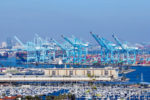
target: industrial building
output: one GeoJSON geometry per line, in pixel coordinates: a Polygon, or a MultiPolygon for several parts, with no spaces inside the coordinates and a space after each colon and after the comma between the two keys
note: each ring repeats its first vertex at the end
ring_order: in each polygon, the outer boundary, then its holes
{"type": "Polygon", "coordinates": [[[71,77],[82,78],[84,81],[84,78],[88,78],[86,77],[92,78],[96,78],[94,79],[98,78],[98,80],[103,80],[107,81],[105,80],[109,81],[115,79],[119,78],[118,77],[118,70],[119,69],[110,67],[106,67],[104,68],[51,68],[45,69],[45,74],[46,76],[55,77],[63,77],[65,80],[65,76],[66,78],[71,77]]]}

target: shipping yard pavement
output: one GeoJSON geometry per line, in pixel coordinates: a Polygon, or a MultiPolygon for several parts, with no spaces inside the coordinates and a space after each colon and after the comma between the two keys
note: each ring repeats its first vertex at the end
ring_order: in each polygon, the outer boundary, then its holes
{"type": "Polygon", "coordinates": [[[81,83],[83,84],[73,83],[67,83],[63,84],[57,83],[41,85],[42,84],[20,84],[14,85],[7,83],[7,87],[5,83],[5,86],[1,85],[0,88],[0,95],[3,96],[14,96],[19,95],[23,97],[28,96],[33,96],[31,97],[38,96],[45,96],[52,95],[56,96],[66,94],[70,94],[75,95],[75,98],[80,100],[82,98],[86,99],[91,100],[94,98],[96,98],[96,100],[100,99],[107,100],[120,100],[118,99],[125,100],[150,100],[150,88],[148,87],[143,86],[139,85],[113,85],[99,84],[87,83],[89,84],[81,83]]]}

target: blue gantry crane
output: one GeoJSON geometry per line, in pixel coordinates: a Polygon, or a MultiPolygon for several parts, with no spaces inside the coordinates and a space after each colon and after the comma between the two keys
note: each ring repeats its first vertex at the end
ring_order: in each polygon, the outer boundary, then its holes
{"type": "Polygon", "coordinates": [[[101,57],[101,62],[107,63],[108,61],[108,49],[109,47],[104,43],[106,42],[101,39],[103,38],[101,38],[97,35],[91,32],[90,32],[93,37],[101,47],[101,51],[100,49],[101,53],[100,55],[101,57]]]}
{"type": "Polygon", "coordinates": [[[88,44],[84,43],[78,39],[73,37],[74,38],[69,38],[65,36],[61,35],[63,36],[61,37],[73,46],[73,64],[78,63],[84,63],[86,61],[86,57],[87,53],[88,44]]]}
{"type": "Polygon", "coordinates": [[[65,51],[63,53],[63,61],[66,63],[70,63],[71,59],[72,59],[71,56],[73,56],[72,46],[68,46],[67,44],[61,44],[54,39],[51,40],[55,43],[56,43],[57,46],[61,48],[61,50],[65,51]]]}
{"type": "MultiPolygon", "coordinates": [[[[66,52],[63,52],[63,59],[65,63],[69,63],[78,64],[86,63],[86,59],[88,52],[88,43],[81,41],[82,40],[73,36],[70,38],[62,35],[62,38],[67,42],[67,46],[65,43],[65,45],[56,41],[55,39],[50,39],[53,41],[50,41],[46,39],[44,39],[37,34],[35,34],[34,40],[24,43],[16,36],[13,37],[17,40],[16,41],[23,47],[19,50],[26,51],[27,53],[27,62],[49,63],[50,63],[55,59],[55,55],[56,51],[61,49],[62,50],[66,52]]],[[[91,32],[90,32],[93,38],[94,38],[101,48],[100,50],[100,62],[106,64],[114,64],[121,61],[124,63],[129,64],[135,64],[136,60],[136,57],[138,49],[135,47],[128,46],[127,44],[123,43],[122,42],[118,37],[113,34],[112,36],[116,43],[116,44],[111,41],[108,40],[103,37],[102,37],[91,32]]],[[[99,57],[97,58],[98,60],[99,58],[99,57]]]]}
{"type": "Polygon", "coordinates": [[[103,58],[106,64],[107,63],[112,63],[110,64],[117,63],[115,62],[119,59],[120,51],[120,47],[112,42],[107,40],[108,39],[106,39],[95,34],[91,32],[91,34],[101,47],[101,55],[102,55],[104,56],[101,56],[101,60],[103,58]],[[116,56],[117,54],[117,58],[116,56]]]}
{"type": "Polygon", "coordinates": [[[122,48],[122,53],[124,53],[122,54],[123,55],[123,61],[126,61],[126,64],[135,64],[136,61],[136,54],[137,54],[138,48],[135,47],[129,47],[127,44],[124,44],[120,41],[120,39],[116,36],[114,34],[112,36],[116,42],[122,48]],[[131,55],[133,55],[134,56],[133,59],[131,59],[131,55]],[[133,60],[133,61],[132,61],[133,60]]]}
{"type": "Polygon", "coordinates": [[[14,36],[14,37],[23,48],[22,47],[22,51],[26,51],[27,53],[27,63],[31,62],[40,63],[50,63],[54,58],[55,60],[55,55],[54,46],[49,43],[51,42],[46,41],[48,40],[43,39],[38,35],[36,34],[33,41],[29,41],[25,43],[27,44],[22,43],[20,39],[16,36],[14,36]]]}

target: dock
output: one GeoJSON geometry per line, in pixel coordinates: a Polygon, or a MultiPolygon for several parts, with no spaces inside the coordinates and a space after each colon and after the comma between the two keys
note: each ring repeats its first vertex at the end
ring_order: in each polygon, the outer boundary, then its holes
{"type": "Polygon", "coordinates": [[[69,82],[74,81],[72,82],[83,81],[110,81],[113,80],[109,77],[91,77],[93,78],[87,77],[55,77],[41,76],[36,77],[38,76],[0,76],[0,82],[63,82],[63,81],[67,82],[65,81],[69,82]]]}
{"type": "Polygon", "coordinates": [[[127,70],[121,72],[125,74],[126,74],[136,71],[135,69],[129,69],[127,70]]]}

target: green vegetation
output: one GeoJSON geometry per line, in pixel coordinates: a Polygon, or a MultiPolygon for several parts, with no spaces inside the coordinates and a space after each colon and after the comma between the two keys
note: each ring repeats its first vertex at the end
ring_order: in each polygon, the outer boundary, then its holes
{"type": "Polygon", "coordinates": [[[7,70],[7,73],[11,73],[14,74],[15,73],[19,73],[19,71],[15,70],[7,70]]]}
{"type": "Polygon", "coordinates": [[[92,86],[92,90],[97,90],[97,87],[96,86],[92,86]]]}
{"type": "Polygon", "coordinates": [[[91,78],[95,77],[94,76],[88,73],[87,76],[87,77],[91,78]]]}

